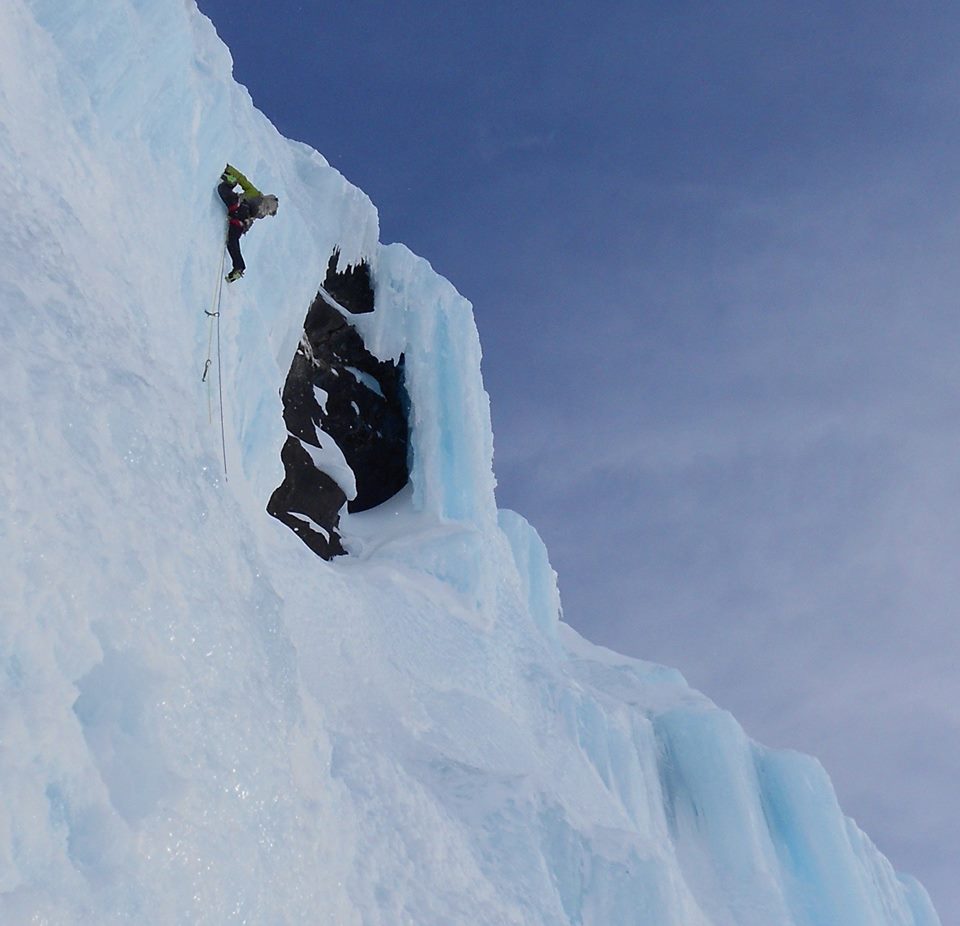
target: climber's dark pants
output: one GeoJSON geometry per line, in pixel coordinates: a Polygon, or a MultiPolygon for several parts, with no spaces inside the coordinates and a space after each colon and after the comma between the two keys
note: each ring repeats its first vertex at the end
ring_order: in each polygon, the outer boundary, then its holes
{"type": "Polygon", "coordinates": [[[227,249],[233,263],[233,270],[245,271],[245,264],[241,253],[239,241],[242,233],[241,229],[231,224],[228,228],[227,249]]]}
{"type": "MultiPolygon", "coordinates": [[[[242,227],[233,225],[228,218],[227,250],[232,260],[234,270],[245,271],[245,266],[240,249],[239,240],[243,232],[242,227]]],[[[231,214],[236,210],[241,198],[234,190],[235,185],[223,180],[218,186],[218,194],[231,214]]]]}

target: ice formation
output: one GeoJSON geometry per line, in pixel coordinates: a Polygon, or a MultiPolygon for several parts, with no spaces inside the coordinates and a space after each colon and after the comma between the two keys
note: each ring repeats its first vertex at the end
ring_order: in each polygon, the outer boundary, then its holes
{"type": "Polygon", "coordinates": [[[425,262],[400,245],[380,245],[375,208],[314,150],[281,137],[231,77],[231,56],[191,0],[6,0],[0,7],[0,169],[6,214],[0,228],[0,343],[2,350],[0,722],[0,923],[256,924],[694,926],[926,926],[940,922],[921,886],[892,867],[839,808],[825,771],[810,757],[765,750],[673,671],[593,647],[561,623],[555,578],[536,532],[517,514],[496,510],[489,411],[471,306],[425,262]],[[343,519],[347,556],[324,563],[264,510],[283,473],[279,453],[286,437],[279,393],[333,249],[344,266],[367,259],[376,284],[377,311],[355,318],[368,349],[384,361],[404,355],[412,446],[411,486],[385,505],[343,519]],[[213,185],[228,159],[280,199],[280,213],[244,238],[248,275],[225,293],[221,321],[228,482],[201,375],[223,234],[223,213],[213,185]]]}

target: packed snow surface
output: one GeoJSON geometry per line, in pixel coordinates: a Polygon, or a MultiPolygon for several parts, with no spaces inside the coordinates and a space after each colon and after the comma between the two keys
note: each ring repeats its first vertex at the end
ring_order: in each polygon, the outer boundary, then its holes
{"type": "Polygon", "coordinates": [[[0,626],[0,921],[4,924],[254,924],[696,926],[916,926],[939,923],[922,887],[893,869],[841,810],[823,768],[803,755],[765,750],[673,671],[594,648],[561,623],[555,577],[540,539],[521,516],[495,508],[489,409],[480,374],[480,347],[470,305],[425,262],[400,245],[380,245],[375,208],[314,150],[281,137],[231,77],[231,57],[192,0],[5,0],[0,7],[0,168],[5,214],[0,230],[2,620],[0,626]],[[324,564],[263,509],[282,476],[281,387],[333,247],[344,265],[366,258],[374,271],[377,310],[356,320],[369,349],[384,360],[405,353],[413,443],[411,486],[387,505],[343,521],[348,556],[324,564]],[[248,276],[224,290],[220,328],[228,479],[224,479],[215,372],[202,384],[225,227],[216,179],[228,159],[281,201],[278,217],[261,220],[244,240],[248,276]]]}

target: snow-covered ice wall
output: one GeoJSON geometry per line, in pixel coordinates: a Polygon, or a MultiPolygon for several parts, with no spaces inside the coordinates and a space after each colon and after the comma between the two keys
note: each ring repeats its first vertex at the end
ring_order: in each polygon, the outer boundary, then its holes
{"type": "Polygon", "coordinates": [[[894,870],[839,808],[826,774],[812,758],[762,749],[675,672],[594,648],[561,623],[555,577],[534,529],[513,512],[496,512],[489,413],[471,307],[423,261],[399,245],[379,245],[376,209],[316,152],[281,137],[232,78],[229,54],[191,0],[6,0],[0,7],[0,348],[4,356],[0,386],[0,921],[4,924],[254,924],[696,926],[903,926],[939,923],[922,887],[894,870]],[[405,354],[413,449],[411,489],[385,506],[343,521],[351,556],[324,564],[263,510],[283,474],[278,455],[285,436],[279,392],[332,249],[346,265],[365,258],[374,272],[377,311],[356,320],[368,348],[383,360],[405,354]],[[228,159],[280,199],[280,211],[243,239],[249,275],[225,294],[221,317],[227,481],[223,480],[219,423],[201,379],[222,245],[223,211],[213,187],[228,159]]]}

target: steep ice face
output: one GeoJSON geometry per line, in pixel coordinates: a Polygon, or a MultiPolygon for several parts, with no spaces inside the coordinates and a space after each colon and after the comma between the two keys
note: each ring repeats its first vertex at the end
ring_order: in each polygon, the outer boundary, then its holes
{"type": "Polygon", "coordinates": [[[0,923],[168,923],[507,924],[740,924],[918,926],[939,922],[921,887],[898,874],[840,811],[825,772],[808,757],[765,750],[674,672],[595,648],[561,623],[555,577],[536,532],[516,514],[495,510],[489,410],[480,375],[480,347],[469,304],[407,248],[379,245],[376,210],[313,150],[281,138],[231,78],[229,54],[188,0],[6,0],[0,9],[0,176],[6,195],[0,238],[1,409],[0,576],[0,923]],[[280,394],[329,256],[339,248],[341,268],[368,261],[378,307],[354,320],[368,351],[384,362],[403,357],[410,426],[410,484],[385,504],[341,518],[347,556],[325,564],[264,510],[284,474],[279,452],[287,437],[280,394]],[[224,480],[216,406],[201,379],[223,239],[223,210],[213,186],[228,159],[281,201],[279,215],[259,222],[244,240],[248,275],[226,291],[220,315],[228,482],[224,480]]]}

